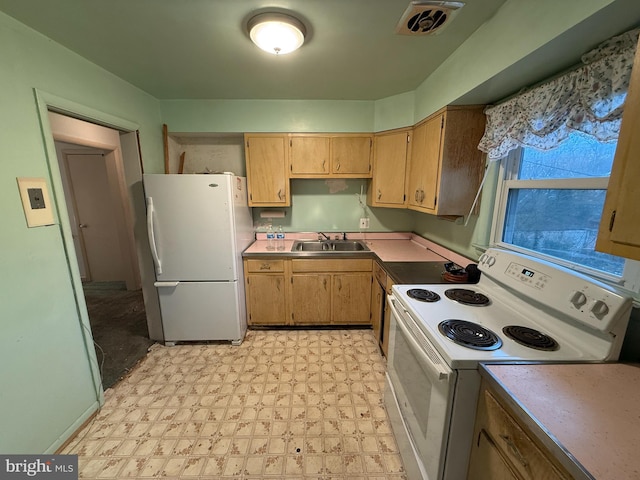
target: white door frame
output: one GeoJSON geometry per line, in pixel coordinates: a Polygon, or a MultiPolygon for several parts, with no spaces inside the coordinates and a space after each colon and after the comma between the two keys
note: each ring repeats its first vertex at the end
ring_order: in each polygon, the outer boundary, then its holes
{"type": "MultiPolygon", "coordinates": [[[[62,234],[64,248],[66,253],[70,279],[72,283],[79,317],[83,327],[82,331],[85,338],[85,345],[92,369],[92,373],[97,385],[102,385],[98,366],[95,360],[95,352],[91,336],[86,333],[90,331],[89,319],[77,262],[76,263],[73,240],[57,157],[54,138],[48,115],[49,110],[77,119],[83,120],[124,132],[131,132],[124,137],[135,136],[139,126],[131,121],[108,114],[41,90],[34,90],[50,176],[52,195],[62,234]]],[[[153,283],[155,275],[150,254],[143,249],[147,248],[146,231],[136,236],[140,272],[150,339],[164,341],[158,297],[153,283]]],[[[139,219],[145,216],[144,197],[141,179],[131,186],[133,206],[139,219]]],[[[124,165],[125,170],[132,169],[131,165],[124,165]]],[[[136,169],[141,169],[141,165],[135,165],[136,169]]],[[[129,194],[125,188],[124,194],[129,194]]],[[[133,238],[133,231],[129,231],[133,238]]]]}

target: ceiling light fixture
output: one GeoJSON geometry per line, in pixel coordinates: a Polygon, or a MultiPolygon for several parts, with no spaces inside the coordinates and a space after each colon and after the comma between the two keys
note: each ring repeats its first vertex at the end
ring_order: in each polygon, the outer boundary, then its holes
{"type": "Polygon", "coordinates": [[[272,54],[281,55],[292,52],[300,47],[304,43],[306,32],[304,24],[296,18],[289,15],[278,13],[262,13],[253,17],[248,21],[247,26],[251,40],[261,49],[272,54]]]}

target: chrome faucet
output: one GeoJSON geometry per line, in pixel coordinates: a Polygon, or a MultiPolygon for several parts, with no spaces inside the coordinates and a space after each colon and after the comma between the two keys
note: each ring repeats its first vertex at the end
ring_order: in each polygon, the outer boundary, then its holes
{"type": "Polygon", "coordinates": [[[326,235],[326,234],[322,232],[318,232],[318,240],[322,240],[323,239],[322,237],[327,240],[330,240],[330,237],[326,235]]]}

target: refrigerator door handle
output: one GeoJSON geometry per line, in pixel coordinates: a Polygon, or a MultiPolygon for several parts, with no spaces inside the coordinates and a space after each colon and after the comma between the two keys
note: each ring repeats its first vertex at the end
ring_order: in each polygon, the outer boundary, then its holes
{"type": "Polygon", "coordinates": [[[173,288],[178,286],[180,282],[178,281],[161,281],[159,282],[154,282],[154,286],[158,288],[164,288],[162,287],[169,288],[173,288]]]}
{"type": "Polygon", "coordinates": [[[155,240],[154,223],[153,225],[154,210],[153,201],[152,197],[147,197],[147,224],[148,238],[151,250],[152,256],[155,266],[157,274],[162,274],[162,267],[160,258],[159,258],[157,246],[155,240]]]}

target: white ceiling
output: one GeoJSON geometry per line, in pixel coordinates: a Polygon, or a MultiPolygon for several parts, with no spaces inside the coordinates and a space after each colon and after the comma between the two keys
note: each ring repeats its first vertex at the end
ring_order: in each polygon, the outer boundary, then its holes
{"type": "MultiPolygon", "coordinates": [[[[464,0],[466,4],[448,26],[438,35],[409,37],[395,34],[395,26],[409,4],[409,0],[27,0],[0,0],[0,10],[145,91],[159,99],[323,99],[376,100],[416,89],[450,54],[501,7],[505,0],[464,0]],[[300,50],[286,56],[276,57],[261,51],[250,42],[245,26],[252,14],[263,11],[289,11],[302,20],[308,28],[307,41],[300,50]]],[[[640,21],[640,0],[615,0],[619,8],[605,18],[592,18],[593,26],[575,29],[539,55],[482,87],[482,92],[471,92],[467,100],[482,103],[491,100],[575,62],[586,49],[640,21]]],[[[540,26],[527,25],[522,28],[536,28],[540,26]]]]}

